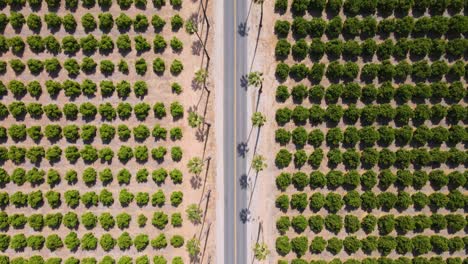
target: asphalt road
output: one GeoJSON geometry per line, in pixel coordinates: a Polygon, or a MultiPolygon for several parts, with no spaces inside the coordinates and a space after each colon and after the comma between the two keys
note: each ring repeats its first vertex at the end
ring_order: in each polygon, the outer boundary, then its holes
{"type": "Polygon", "coordinates": [[[238,145],[247,140],[247,96],[246,89],[242,88],[241,78],[247,74],[247,37],[242,32],[242,23],[246,22],[248,0],[224,0],[224,97],[224,125],[224,144],[225,150],[223,155],[224,163],[224,201],[225,205],[224,210],[224,261],[221,263],[230,264],[247,264],[247,238],[246,225],[241,218],[241,213],[247,206],[247,193],[245,189],[240,186],[240,179],[247,174],[247,162],[244,156],[239,153],[238,149],[238,145]]]}

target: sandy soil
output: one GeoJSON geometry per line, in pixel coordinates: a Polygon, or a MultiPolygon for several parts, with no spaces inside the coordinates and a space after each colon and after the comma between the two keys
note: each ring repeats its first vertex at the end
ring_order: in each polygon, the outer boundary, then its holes
{"type": "MultiPolygon", "coordinates": [[[[263,72],[264,79],[262,93],[260,94],[254,89],[250,90],[252,112],[257,111],[261,112],[266,115],[267,123],[259,130],[254,129],[252,135],[249,149],[253,150],[249,154],[252,158],[254,151],[258,154],[266,157],[267,168],[256,177],[254,173],[250,173],[249,190],[251,193],[249,199],[256,202],[252,202],[250,209],[252,216],[249,226],[249,231],[250,245],[247,247],[252,249],[256,242],[262,243],[266,243],[272,254],[263,263],[276,263],[276,256],[274,242],[277,236],[275,225],[277,210],[274,206],[276,187],[274,181],[277,170],[274,164],[274,156],[276,152],[276,145],[271,143],[274,138],[275,125],[274,123],[275,105],[274,94],[276,83],[274,76],[276,64],[273,54],[276,43],[276,38],[273,31],[273,27],[275,19],[273,11],[273,4],[268,2],[264,4],[263,26],[260,28],[260,23],[261,6],[257,5],[251,5],[249,20],[250,24],[248,37],[249,45],[249,59],[251,71],[258,71],[263,72]]],[[[253,254],[249,259],[253,259],[253,254]]]]}
{"type": "MultiPolygon", "coordinates": [[[[148,3],[147,9],[143,10],[132,7],[124,12],[131,17],[141,13],[145,14],[151,24],[151,16],[156,13],[168,22],[161,34],[168,41],[175,35],[185,44],[181,54],[173,53],[169,45],[163,54],[155,54],[152,50],[138,55],[135,50],[123,56],[115,48],[114,52],[106,56],[97,53],[91,56],[98,62],[103,59],[108,59],[117,64],[121,58],[125,59],[129,65],[130,71],[129,75],[123,75],[116,70],[112,77],[106,77],[99,72],[89,75],[81,74],[74,79],[80,83],[85,79],[90,79],[97,83],[105,79],[111,78],[114,84],[122,80],[128,80],[131,84],[138,80],[145,80],[148,85],[148,95],[141,99],[132,94],[125,101],[133,105],[139,102],[146,102],[151,105],[157,102],[164,102],[167,108],[174,101],[179,101],[186,111],[183,119],[175,121],[169,116],[161,120],[155,119],[151,113],[145,121],[138,121],[134,116],[126,121],[116,120],[112,125],[125,124],[131,128],[144,123],[150,130],[156,123],[168,129],[175,127],[182,127],[184,137],[179,141],[156,142],[153,138],[149,138],[143,143],[137,142],[132,138],[125,142],[120,142],[117,137],[108,145],[116,153],[121,145],[133,146],[146,145],[150,150],[161,145],[168,147],[179,146],[184,150],[184,158],[179,162],[173,162],[168,155],[161,165],[151,160],[141,165],[134,160],[122,165],[115,156],[112,164],[105,164],[98,161],[90,165],[99,171],[109,166],[114,173],[126,167],[133,175],[140,169],[144,167],[150,171],[162,167],[168,170],[175,168],[184,171],[183,185],[174,185],[169,180],[158,188],[150,178],[147,184],[137,183],[134,177],[129,185],[121,187],[115,181],[106,188],[112,192],[116,201],[112,207],[94,207],[88,210],[99,215],[103,212],[109,212],[114,215],[125,211],[133,216],[130,228],[126,230],[133,238],[136,234],[147,233],[152,238],[161,233],[150,222],[153,212],[161,210],[168,214],[179,212],[184,216],[183,228],[168,227],[163,231],[168,239],[175,234],[183,235],[187,240],[194,235],[200,237],[203,252],[202,261],[207,264],[214,253],[214,231],[209,229],[215,221],[214,204],[216,193],[212,191],[209,200],[207,194],[215,188],[214,170],[217,159],[213,156],[214,146],[214,125],[208,132],[205,157],[212,157],[208,171],[201,173],[199,180],[189,173],[186,166],[189,159],[195,156],[202,156],[205,145],[200,139],[197,130],[189,127],[187,122],[188,110],[197,108],[200,114],[206,111],[206,122],[213,124],[213,108],[214,92],[208,96],[205,90],[192,87],[192,80],[195,72],[206,63],[206,58],[197,48],[197,39],[195,35],[188,35],[183,28],[177,32],[170,32],[170,17],[177,13],[186,19],[192,16],[198,17],[201,37],[206,37],[208,50],[212,45],[212,32],[207,32],[206,24],[202,23],[203,14],[200,5],[200,1],[184,1],[182,9],[176,12],[169,4],[159,10],[153,8],[152,3],[148,3]],[[143,192],[155,193],[159,188],[163,190],[168,201],[171,192],[179,190],[184,192],[184,201],[177,209],[168,204],[161,208],[145,207],[139,209],[134,202],[129,208],[122,208],[118,202],[118,193],[124,187],[134,193],[143,192]],[[195,226],[186,219],[185,209],[189,203],[200,203],[207,215],[203,224],[195,226]],[[166,73],[162,76],[155,75],[152,70],[152,60],[160,56],[166,61],[166,73]],[[134,69],[134,62],[141,57],[145,58],[148,64],[148,70],[145,76],[138,76],[134,69]],[[174,59],[182,60],[185,70],[178,76],[172,76],[168,69],[174,59]],[[139,214],[145,214],[149,220],[148,224],[144,229],[137,226],[136,219],[139,214]],[[184,89],[181,95],[172,94],[170,86],[174,81],[180,83],[184,89]]],[[[104,255],[110,254],[117,258],[123,255],[163,255],[170,260],[175,256],[182,256],[187,263],[189,258],[184,247],[177,249],[170,247],[159,252],[150,247],[138,254],[134,248],[127,252],[115,249],[107,254],[101,249],[84,254],[99,258],[104,255]]],[[[81,171],[88,166],[81,161],[74,165],[69,164],[63,156],[61,161],[55,164],[49,164],[46,160],[42,161],[40,168],[46,170],[53,168],[59,171],[63,177],[66,170],[75,169],[81,176],[81,171]]],[[[40,121],[27,117],[21,122],[28,126],[49,124],[56,123],[63,126],[72,123],[80,126],[86,123],[96,125],[105,123],[97,118],[89,123],[80,119],[74,122],[66,121],[63,117],[60,121],[51,122],[44,116],[40,121]]],[[[25,82],[37,80],[44,86],[45,81],[53,78],[44,72],[37,76],[31,76],[27,70],[17,77],[9,68],[7,73],[2,79],[3,83],[16,78],[25,82]]],[[[71,210],[63,204],[59,209],[52,209],[46,204],[38,210],[23,208],[17,209],[10,205],[6,211],[10,213],[23,213],[27,215],[38,213],[67,212],[71,210]]],[[[70,100],[62,93],[52,101],[44,89],[42,96],[37,100],[27,95],[21,100],[26,103],[38,101],[43,104],[56,103],[61,107],[70,100]]],[[[105,187],[99,182],[91,188],[86,187],[82,182],[70,187],[63,179],[54,189],[63,193],[69,189],[77,189],[82,193],[92,190],[98,192],[105,187]]],[[[74,36],[78,38],[86,35],[79,22],[82,15],[89,12],[96,16],[102,10],[97,6],[88,10],[80,6],[73,14],[79,25],[74,36]]],[[[10,250],[5,253],[11,256],[40,254],[45,257],[54,256],[66,257],[72,255],[65,248],[52,254],[46,249],[39,252],[28,249],[23,253],[17,254],[10,250]]],[[[97,105],[104,102],[109,102],[115,106],[121,101],[116,95],[103,99],[99,93],[96,97],[89,98],[82,96],[73,101],[78,104],[89,101],[97,105]]],[[[47,59],[55,56],[47,53],[34,54],[27,49],[21,58],[24,62],[30,58],[47,59]]],[[[11,183],[3,190],[12,193],[19,190],[26,192],[38,189],[27,185],[19,187],[11,183]]],[[[91,231],[87,231],[81,226],[78,231],[79,236],[92,231],[97,237],[106,232],[99,227],[91,231]]],[[[35,144],[29,137],[26,141],[17,144],[10,140],[2,145],[6,146],[14,145],[29,146],[35,144]]],[[[151,44],[155,34],[150,23],[147,31],[142,34],[151,44]]],[[[116,18],[121,12],[115,2],[109,12],[116,18]]],[[[61,82],[69,78],[63,68],[59,75],[54,80],[61,82]]],[[[17,231],[10,229],[9,234],[20,232],[30,235],[36,232],[27,227],[23,230],[17,231]]],[[[3,126],[8,127],[17,122],[11,116],[2,122],[3,126]]],[[[107,34],[115,41],[119,34],[116,26],[107,34]]],[[[10,172],[17,166],[7,161],[2,167],[10,172]]],[[[25,24],[20,35],[24,38],[32,34],[25,24]]],[[[97,136],[92,145],[99,149],[105,146],[97,136]]],[[[89,211],[81,204],[74,212],[80,215],[89,211]]],[[[208,17],[212,23],[212,1],[206,1],[208,5],[208,17]]],[[[63,238],[69,231],[63,226],[56,232],[63,238]]],[[[54,34],[59,40],[68,34],[62,29],[54,34]]],[[[51,34],[44,23],[40,35],[45,36],[51,34]]],[[[55,143],[63,148],[70,144],[63,139],[55,143]]],[[[53,144],[45,139],[38,143],[46,148],[53,144]]],[[[8,26],[4,35],[11,37],[15,32],[8,26]]],[[[10,94],[1,100],[8,105],[13,99],[10,94]]],[[[114,237],[123,232],[114,227],[110,232],[114,237]]],[[[1,59],[7,61],[15,56],[7,52],[1,59]]],[[[98,40],[103,33],[98,29],[92,32],[98,40]]],[[[62,7],[57,12],[61,17],[69,12],[62,7]]],[[[73,57],[79,62],[85,56],[80,52],[73,57]]],[[[20,166],[30,170],[34,165],[26,162],[20,166]]],[[[128,33],[133,43],[133,37],[139,35],[131,29],[128,33]]],[[[68,55],[61,54],[56,57],[63,63],[68,55]]],[[[21,11],[25,16],[33,11],[26,7],[21,11]]],[[[39,187],[44,193],[50,188],[44,184],[39,187]]],[[[208,82],[208,88],[213,92],[211,78],[208,82]]],[[[79,148],[84,144],[80,139],[76,144],[79,148]]],[[[41,10],[45,15],[46,6],[44,2],[41,10]]],[[[46,227],[43,232],[45,236],[50,231],[46,227]]],[[[4,12],[9,13],[8,7],[4,12]]]]}
{"type": "MultiPolygon", "coordinates": [[[[251,176],[251,183],[249,187],[252,193],[251,198],[254,202],[250,208],[252,215],[249,231],[250,231],[251,247],[258,241],[264,241],[268,244],[271,254],[264,263],[276,263],[277,259],[293,259],[295,254],[291,252],[287,258],[279,257],[275,249],[275,240],[279,235],[275,225],[277,218],[283,214],[275,207],[275,199],[280,193],[275,186],[275,178],[280,172],[274,164],[274,158],[280,148],[279,144],[274,143],[274,133],[278,127],[275,121],[275,111],[281,107],[295,107],[290,98],[286,103],[278,103],[275,99],[276,87],[280,84],[275,77],[275,68],[277,63],[274,55],[274,51],[277,40],[273,29],[275,21],[279,19],[292,21],[291,15],[289,11],[284,15],[274,14],[274,1],[266,1],[264,5],[263,26],[259,33],[260,6],[253,5],[250,14],[249,43],[250,51],[249,55],[252,62],[252,71],[259,71],[264,73],[263,92],[258,100],[258,93],[252,91],[252,108],[264,113],[267,117],[267,124],[261,128],[257,143],[251,141],[252,147],[249,149],[256,149],[256,153],[267,157],[268,168],[260,173],[255,184],[255,175],[251,176]]],[[[352,256],[347,255],[344,251],[335,256],[325,251],[321,254],[313,255],[308,252],[303,258],[307,260],[316,259],[330,260],[337,257],[342,259],[351,258],[362,258],[367,256],[360,251],[352,256]]],[[[377,217],[384,214],[406,215],[423,214],[431,214],[430,210],[426,207],[424,210],[415,212],[412,208],[401,213],[393,209],[389,212],[383,212],[375,209],[372,213],[377,217]]],[[[315,234],[308,229],[302,234],[309,238],[309,243],[317,234],[327,239],[336,236],[325,230],[315,234]]],[[[338,215],[352,214],[363,218],[367,213],[359,209],[354,211],[339,210],[338,215]]],[[[314,192],[328,193],[328,189],[312,190],[308,187],[304,190],[309,196],[314,192]]],[[[325,157],[318,170],[324,173],[329,171],[325,157]]],[[[444,165],[440,168],[447,172],[454,170],[464,171],[464,167],[451,168],[444,165]]],[[[289,78],[284,84],[290,89],[297,83],[289,78]]],[[[306,165],[300,170],[306,173],[313,171],[310,166],[306,165]]],[[[449,235],[444,231],[440,235],[448,236],[464,235],[464,231],[449,235]]],[[[298,192],[291,185],[285,193],[290,194],[298,192]]],[[[325,76],[320,84],[326,87],[330,84],[325,76]]],[[[300,214],[295,210],[290,210],[285,214],[291,216],[300,214]]],[[[306,218],[314,213],[307,208],[303,214],[306,218]]],[[[290,131],[295,127],[292,122],[283,127],[290,131]]],[[[325,124],[313,127],[324,131],[328,130],[325,124]]],[[[292,166],[280,171],[293,172],[298,171],[292,166]]],[[[286,235],[292,238],[298,235],[291,229],[286,235]]],[[[426,186],[422,191],[428,193],[433,192],[432,187],[426,186]]],[[[294,153],[295,148],[292,143],[285,147],[294,153]]],[[[305,146],[304,150],[309,154],[314,148],[310,146],[305,146]]],[[[312,62],[307,57],[302,63],[311,66],[312,62]]],[[[329,213],[323,209],[316,213],[323,216],[329,213]]],[[[362,230],[354,234],[360,238],[365,235],[362,230]]],[[[306,107],[313,105],[306,100],[301,104],[306,107]]],[[[346,191],[340,188],[334,191],[343,195],[346,191]]],[[[290,65],[294,63],[291,56],[285,61],[290,65]]],[[[326,155],[328,148],[324,143],[321,147],[326,155]]],[[[337,236],[343,238],[346,234],[343,229],[337,236]]],[[[309,132],[313,126],[308,123],[305,127],[309,132]]],[[[336,169],[342,171],[346,170],[341,164],[336,169]]],[[[438,213],[445,214],[450,213],[446,210],[439,210],[438,213]]],[[[328,60],[325,55],[321,62],[327,64],[328,60]]],[[[433,235],[434,231],[427,231],[422,234],[433,235]]],[[[312,85],[305,79],[302,83],[308,86],[312,85]]],[[[425,122],[428,127],[437,126],[429,122],[425,122]]],[[[404,191],[412,193],[414,189],[408,188],[404,191]]],[[[340,123],[337,127],[344,128],[346,124],[340,123]]],[[[463,256],[463,253],[457,252],[455,256],[463,256]]],[[[362,65],[362,60],[358,58],[357,63],[362,65]]],[[[394,252],[389,257],[398,257],[394,252]]],[[[374,188],[373,192],[379,192],[378,188],[374,188]]],[[[448,191],[445,187],[442,192],[447,193],[448,191]]],[[[326,107],[325,101],[320,106],[326,107]]],[[[388,191],[395,191],[392,186],[388,191]]],[[[371,256],[378,256],[377,251],[371,256]]],[[[442,144],[441,149],[448,148],[442,144]]],[[[446,252],[443,257],[450,256],[446,252]]],[[[409,78],[406,83],[412,83],[409,78]]],[[[364,106],[361,102],[357,106],[364,106]]],[[[389,149],[394,149],[393,144],[389,149]]],[[[289,41],[293,41],[291,35],[289,41]]],[[[458,213],[464,213],[461,209],[458,213]]],[[[412,233],[406,235],[412,237],[412,233]]],[[[463,149],[461,145],[457,148],[463,149]]],[[[426,256],[435,255],[431,253],[426,256]]],[[[252,138],[256,137],[255,132],[252,138]]],[[[326,40],[325,35],[322,40],[326,40]]],[[[373,235],[378,235],[376,231],[373,235]]]]}

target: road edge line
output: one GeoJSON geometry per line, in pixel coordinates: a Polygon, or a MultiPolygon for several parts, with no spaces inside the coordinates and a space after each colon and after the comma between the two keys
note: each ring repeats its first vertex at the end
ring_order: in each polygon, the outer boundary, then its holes
{"type": "MultiPolygon", "coordinates": [[[[215,111],[215,121],[216,155],[216,187],[217,191],[216,208],[216,241],[217,241],[215,249],[216,255],[213,263],[224,263],[224,257],[225,255],[224,248],[224,174],[223,170],[224,166],[224,159],[223,155],[224,151],[224,139],[223,135],[224,129],[223,121],[224,117],[224,111],[215,111]]],[[[224,87],[224,59],[223,61],[224,39],[223,31],[224,23],[224,1],[214,1],[215,26],[214,31],[214,62],[213,69],[218,69],[217,73],[222,77],[218,78],[213,78],[215,90],[215,109],[223,109],[224,87]]]]}

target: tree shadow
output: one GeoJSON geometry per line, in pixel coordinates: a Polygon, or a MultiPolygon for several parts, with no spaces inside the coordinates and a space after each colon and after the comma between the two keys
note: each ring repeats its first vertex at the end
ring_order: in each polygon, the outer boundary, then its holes
{"type": "Polygon", "coordinates": [[[249,75],[245,74],[241,76],[240,81],[240,87],[246,90],[247,90],[248,86],[248,76],[249,75]]]}
{"type": "Polygon", "coordinates": [[[240,157],[245,158],[247,153],[248,153],[249,150],[247,142],[242,142],[238,143],[237,147],[237,151],[240,157]]]}
{"type": "Polygon", "coordinates": [[[197,40],[193,41],[193,42],[191,46],[192,54],[194,55],[198,55],[196,56],[200,55],[203,48],[203,44],[199,41],[201,40],[197,40]]]}
{"type": "Polygon", "coordinates": [[[250,221],[251,219],[251,213],[249,209],[248,208],[244,208],[239,212],[239,216],[242,223],[244,224],[250,221]]]}
{"type": "Polygon", "coordinates": [[[204,150],[205,152],[206,146],[206,142],[205,138],[208,137],[211,126],[210,124],[206,124],[207,128],[205,131],[205,124],[204,122],[201,126],[197,127],[195,134],[197,140],[201,142],[205,142],[204,150]]]}
{"type": "Polygon", "coordinates": [[[238,34],[242,37],[244,37],[248,36],[249,30],[251,29],[247,26],[247,22],[242,22],[240,23],[239,23],[237,28],[238,28],[237,30],[238,34]]]}
{"type": "Polygon", "coordinates": [[[242,174],[239,179],[239,184],[241,188],[241,189],[245,189],[249,186],[250,180],[246,174],[242,174]]]}
{"type": "Polygon", "coordinates": [[[201,178],[199,174],[197,175],[192,176],[190,182],[193,189],[198,189],[202,187],[203,186],[202,190],[202,194],[204,193],[206,185],[208,173],[209,171],[211,161],[211,157],[208,157],[206,160],[206,166],[204,178],[201,178]]]}

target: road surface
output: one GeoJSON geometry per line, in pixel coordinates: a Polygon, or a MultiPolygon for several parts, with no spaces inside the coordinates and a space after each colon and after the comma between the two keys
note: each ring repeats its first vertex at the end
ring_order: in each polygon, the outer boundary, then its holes
{"type": "Polygon", "coordinates": [[[241,80],[247,73],[247,36],[242,33],[242,27],[246,21],[248,0],[224,0],[224,97],[224,132],[224,144],[225,150],[223,155],[224,163],[224,211],[224,261],[219,263],[232,264],[247,264],[247,242],[246,225],[241,219],[241,213],[243,209],[247,208],[247,194],[245,189],[241,187],[240,180],[247,172],[247,163],[245,157],[238,152],[238,145],[247,140],[247,93],[245,88],[242,88],[241,80]]]}

